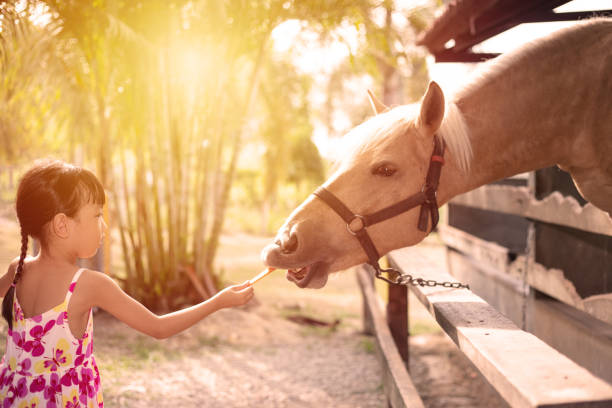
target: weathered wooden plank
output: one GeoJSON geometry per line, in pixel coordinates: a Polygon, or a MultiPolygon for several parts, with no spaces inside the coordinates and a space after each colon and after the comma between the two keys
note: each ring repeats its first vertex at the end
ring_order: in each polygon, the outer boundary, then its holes
{"type": "Polygon", "coordinates": [[[451,202],[448,206],[448,225],[466,232],[483,240],[496,243],[501,246],[507,248],[509,252],[519,254],[524,254],[526,250],[527,237],[529,226],[529,221],[525,218],[521,216],[499,212],[490,211],[486,210],[462,205],[458,205],[451,202]],[[499,227],[503,224],[503,228],[499,227]]]}
{"type": "Polygon", "coordinates": [[[548,298],[544,299],[535,297],[528,309],[528,330],[553,347],[579,363],[604,380],[612,383],[612,327],[593,317],[560,302],[548,298]]]}
{"type": "Polygon", "coordinates": [[[502,273],[507,273],[509,261],[509,252],[507,248],[491,242],[481,239],[454,227],[443,224],[439,224],[438,229],[441,238],[446,245],[468,254],[478,261],[484,263],[489,266],[502,273]]]}
{"type": "MultiPolygon", "coordinates": [[[[515,279],[522,280],[526,278],[529,285],[553,297],[581,310],[585,310],[584,302],[577,292],[572,282],[566,279],[562,270],[554,268],[548,268],[522,255],[517,256],[511,263],[509,259],[509,251],[505,248],[494,243],[486,241],[460,230],[447,225],[439,225],[440,236],[445,244],[469,256],[482,267],[493,269],[500,274],[506,274],[515,279]],[[525,274],[525,268],[529,270],[525,274]]],[[[593,310],[598,306],[593,304],[592,308],[594,315],[601,312],[593,310]]]]}
{"type": "Polygon", "coordinates": [[[605,293],[612,293],[612,236],[591,233],[563,226],[546,223],[536,222],[535,227],[535,238],[534,255],[535,261],[549,268],[556,268],[562,270],[565,278],[573,283],[578,294],[583,298],[605,293]]]}
{"type": "MultiPolygon", "coordinates": [[[[612,386],[594,375],[531,334],[521,330],[511,321],[469,290],[434,287],[411,287],[414,293],[436,319],[442,328],[471,362],[476,366],[487,380],[512,407],[612,407],[612,386]]],[[[410,258],[406,250],[392,251],[389,257],[393,265],[401,269],[403,265],[409,265],[410,258]]],[[[455,279],[443,271],[423,271],[420,277],[446,281],[455,279]]]]}
{"type": "MultiPolygon", "coordinates": [[[[555,268],[547,268],[531,259],[527,259],[528,264],[527,283],[532,287],[556,299],[581,310],[585,310],[583,300],[577,292],[573,282],[566,278],[562,270],[555,268]]],[[[525,257],[519,256],[515,261],[519,266],[525,261],[525,257]]],[[[513,265],[509,267],[512,269],[513,265]]]]}
{"type": "Polygon", "coordinates": [[[498,311],[506,316],[516,324],[520,329],[525,329],[525,314],[526,298],[528,294],[528,287],[517,279],[506,274],[500,273],[494,269],[487,266],[460,252],[450,249],[447,252],[448,269],[450,274],[458,280],[462,282],[470,285],[470,290],[482,298],[498,311]]]}
{"type": "Polygon", "coordinates": [[[486,185],[454,198],[451,203],[487,210],[523,216],[541,221],[570,227],[590,232],[606,235],[612,235],[612,218],[605,212],[590,204],[586,204],[583,208],[573,197],[565,197],[557,192],[551,194],[542,200],[535,199],[529,192],[528,187],[519,187],[495,185],[486,185]]]}
{"type": "Polygon", "coordinates": [[[612,328],[612,293],[596,295],[584,299],[583,304],[586,312],[603,321],[608,323],[612,328]]]}
{"type": "Polygon", "coordinates": [[[369,274],[364,267],[357,267],[357,277],[363,296],[366,313],[370,322],[369,326],[373,327],[376,335],[377,347],[378,355],[383,368],[383,383],[387,399],[391,407],[396,408],[417,408],[424,407],[423,403],[416,390],[409,375],[402,359],[398,352],[382,311],[381,302],[374,290],[369,274]]]}
{"type": "Polygon", "coordinates": [[[450,249],[447,255],[452,275],[462,282],[470,284],[471,289],[496,309],[508,317],[519,327],[532,333],[579,364],[606,381],[612,383],[612,321],[607,325],[601,321],[612,320],[612,300],[605,295],[584,299],[586,313],[579,310],[577,308],[549,298],[539,299],[526,298],[520,291],[520,286],[513,284],[508,276],[502,275],[469,257],[450,249]],[[591,304],[599,302],[605,304],[591,304]]]}

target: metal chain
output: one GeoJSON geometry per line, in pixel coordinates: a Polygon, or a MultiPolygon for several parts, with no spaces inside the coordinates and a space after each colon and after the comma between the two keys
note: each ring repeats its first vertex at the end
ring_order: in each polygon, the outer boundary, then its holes
{"type": "Polygon", "coordinates": [[[428,280],[421,278],[415,278],[411,275],[397,270],[393,268],[384,269],[377,265],[371,265],[375,270],[375,277],[389,283],[394,284],[409,286],[409,285],[422,287],[427,286],[431,287],[440,286],[448,288],[464,288],[470,290],[469,285],[458,282],[442,281],[444,282],[433,280],[428,280]],[[398,274],[394,281],[382,275],[382,273],[392,273],[392,272],[398,274]]]}

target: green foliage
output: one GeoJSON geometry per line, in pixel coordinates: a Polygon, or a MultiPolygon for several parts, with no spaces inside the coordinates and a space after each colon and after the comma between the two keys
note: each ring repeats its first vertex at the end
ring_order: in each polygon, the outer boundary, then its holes
{"type": "Polygon", "coordinates": [[[3,148],[0,152],[0,162],[9,163],[22,163],[40,155],[58,151],[60,147],[69,142],[65,129],[66,122],[70,120],[71,112],[70,108],[75,100],[73,85],[64,74],[66,64],[70,63],[75,55],[66,51],[61,44],[54,40],[54,34],[58,29],[57,25],[51,24],[41,27],[34,25],[28,17],[17,12],[14,4],[4,4],[0,9],[0,140],[3,148]]]}
{"type": "Polygon", "coordinates": [[[256,225],[244,225],[249,230],[267,233],[274,231],[282,221],[273,215],[281,213],[285,216],[287,208],[295,205],[304,197],[296,197],[296,193],[281,194],[279,190],[287,183],[294,185],[297,190],[310,189],[324,180],[323,163],[318,151],[311,139],[313,129],[308,101],[308,94],[310,90],[310,78],[296,73],[294,68],[289,62],[269,60],[264,69],[258,106],[262,124],[259,128],[259,136],[254,140],[263,142],[263,153],[256,163],[257,169],[243,170],[237,179],[236,189],[244,192],[235,196],[237,205],[243,210],[247,207],[262,213],[264,217],[248,217],[249,220],[257,219],[256,225]],[[263,160],[263,172],[257,165],[263,160]]]}

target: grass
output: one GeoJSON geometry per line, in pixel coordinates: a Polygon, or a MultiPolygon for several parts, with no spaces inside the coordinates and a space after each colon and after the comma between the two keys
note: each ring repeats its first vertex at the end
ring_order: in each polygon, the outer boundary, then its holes
{"type": "Polygon", "coordinates": [[[301,328],[300,333],[304,336],[314,336],[322,338],[328,338],[338,329],[335,327],[331,327],[309,326],[305,326],[301,328]]]}
{"type": "Polygon", "coordinates": [[[103,353],[96,353],[96,360],[101,371],[106,373],[112,377],[116,377],[124,373],[134,369],[139,369],[145,365],[140,361],[135,360],[132,356],[125,355],[109,357],[103,353]]]}
{"type": "Polygon", "coordinates": [[[376,351],[376,346],[374,341],[372,337],[362,338],[360,345],[363,350],[368,354],[374,354],[376,351]]]}
{"type": "Polygon", "coordinates": [[[409,328],[409,335],[413,335],[434,334],[441,333],[441,329],[434,321],[433,323],[429,320],[425,321],[421,320],[410,321],[409,328]]]}
{"type": "Polygon", "coordinates": [[[182,353],[176,350],[164,346],[161,342],[153,340],[149,338],[139,336],[137,339],[129,344],[130,353],[137,361],[158,363],[163,360],[175,359],[180,357],[182,353]]]}
{"type": "Polygon", "coordinates": [[[219,347],[222,343],[220,339],[216,336],[211,336],[201,335],[197,337],[199,347],[203,347],[215,349],[219,347]]]}

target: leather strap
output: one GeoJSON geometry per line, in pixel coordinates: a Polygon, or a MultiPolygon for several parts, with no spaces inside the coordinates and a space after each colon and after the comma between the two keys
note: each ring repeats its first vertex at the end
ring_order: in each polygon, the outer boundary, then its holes
{"type": "Polygon", "coordinates": [[[424,192],[419,192],[397,203],[382,209],[374,213],[364,216],[366,222],[366,226],[370,226],[396,216],[413,208],[425,202],[426,196],[424,192]]]}
{"type": "Polygon", "coordinates": [[[444,144],[435,136],[434,141],[434,147],[430,161],[428,172],[422,190],[399,202],[367,215],[354,214],[344,203],[328,190],[321,186],[315,190],[314,195],[318,197],[334,210],[346,223],[348,231],[356,237],[369,258],[369,263],[376,267],[380,256],[367,231],[367,227],[396,216],[420,205],[421,206],[417,228],[422,231],[427,231],[427,223],[430,215],[432,220],[431,231],[438,225],[439,217],[437,199],[437,191],[441,170],[444,163],[444,144]],[[358,229],[351,224],[358,223],[358,229]]]}
{"type": "Polygon", "coordinates": [[[444,165],[444,146],[443,142],[439,141],[437,135],[434,139],[434,147],[430,162],[425,184],[422,190],[426,196],[421,208],[418,225],[418,229],[422,231],[427,231],[427,215],[426,210],[429,210],[432,221],[431,231],[438,225],[439,217],[437,199],[437,189],[438,189],[442,166],[444,165]]]}
{"type": "Polygon", "coordinates": [[[322,187],[318,187],[313,194],[321,199],[329,206],[344,220],[347,225],[347,229],[358,239],[367,255],[370,260],[374,259],[377,261],[380,257],[380,256],[375,246],[366,230],[366,223],[363,217],[353,214],[334,194],[322,187]],[[357,218],[362,218],[362,225],[360,229],[356,230],[351,230],[350,225],[357,218]]]}

